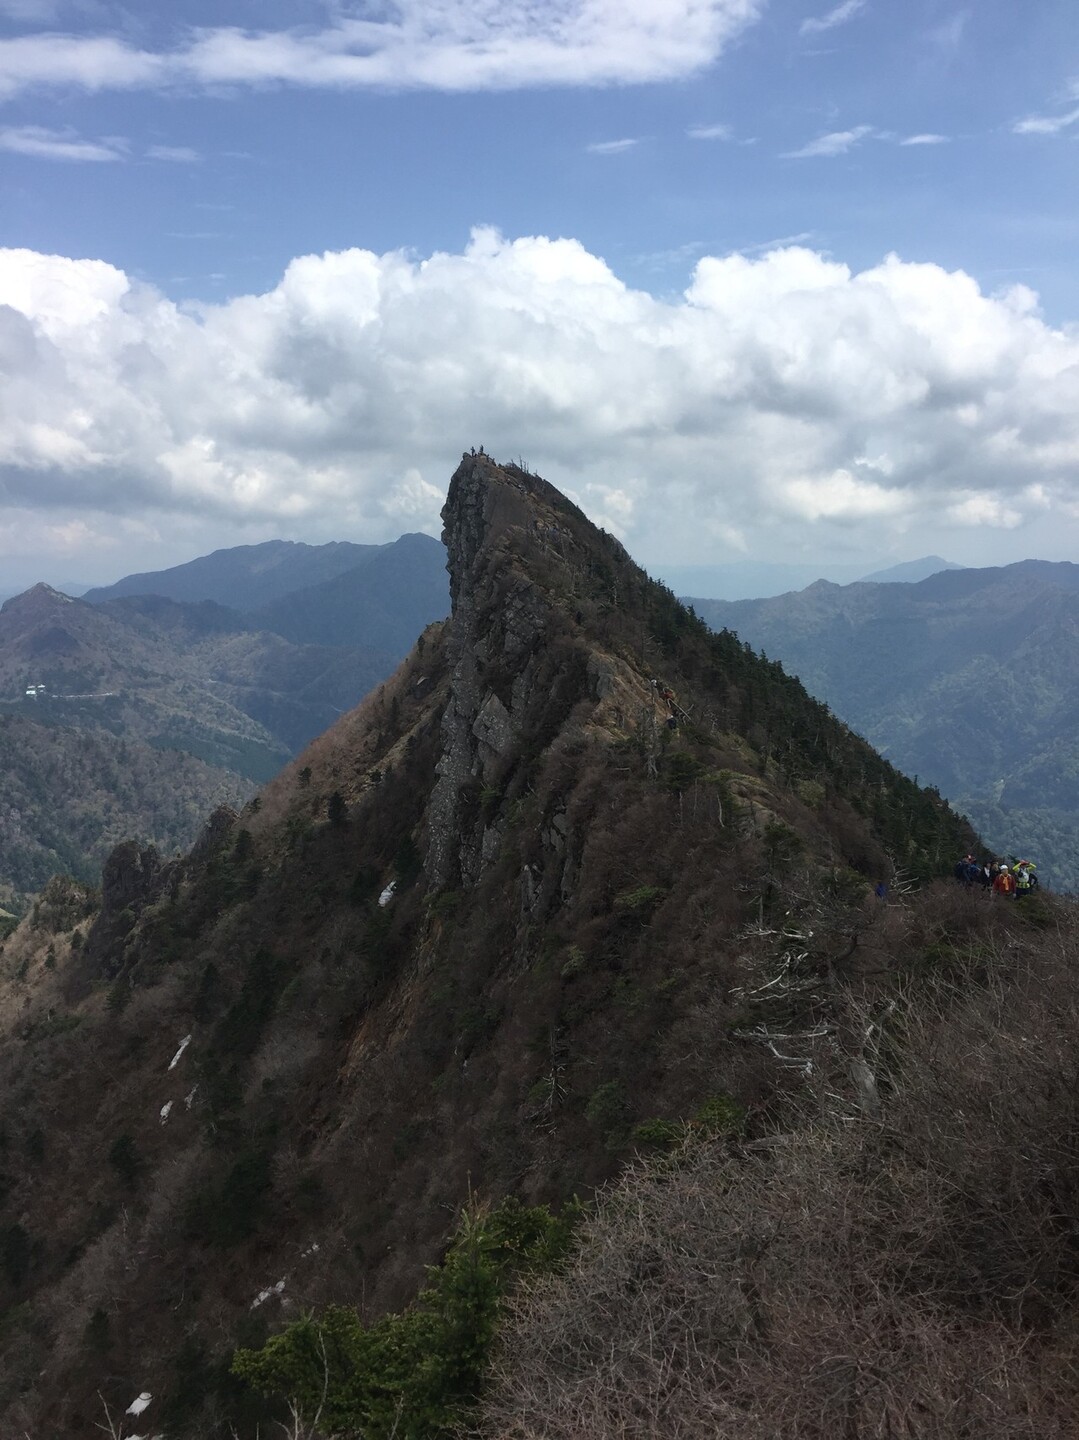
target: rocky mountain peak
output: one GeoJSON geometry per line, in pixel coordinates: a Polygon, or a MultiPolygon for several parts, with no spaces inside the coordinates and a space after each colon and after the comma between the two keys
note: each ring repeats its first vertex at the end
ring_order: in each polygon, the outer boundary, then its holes
{"type": "Polygon", "coordinates": [[[498,818],[469,829],[470,792],[478,787],[490,797],[506,788],[521,743],[552,705],[564,715],[579,701],[599,700],[598,675],[608,667],[595,663],[597,640],[588,623],[594,609],[581,584],[587,575],[606,569],[611,559],[632,566],[620,544],[593,528],[581,512],[549,483],[516,465],[505,466],[482,454],[464,456],[451,481],[443,516],[453,609],[447,652],[452,667],[450,697],[442,718],[443,751],[429,812],[426,874],[433,889],[457,877],[471,885],[500,848],[501,826],[498,818]]]}
{"type": "Polygon", "coordinates": [[[74,605],[74,599],[44,582],[39,582],[27,590],[8,599],[0,608],[0,613],[13,618],[37,619],[51,613],[59,606],[74,605]]]}

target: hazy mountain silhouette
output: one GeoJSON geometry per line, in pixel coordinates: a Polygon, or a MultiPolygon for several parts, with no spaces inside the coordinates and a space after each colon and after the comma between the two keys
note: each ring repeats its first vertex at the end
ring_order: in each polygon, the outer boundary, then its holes
{"type": "Polygon", "coordinates": [[[944,569],[959,568],[935,555],[886,568],[867,575],[863,566],[854,564],[821,566],[818,562],[794,563],[735,561],[719,565],[668,565],[660,568],[658,576],[678,594],[731,601],[774,596],[801,589],[823,578],[832,583],[845,585],[865,580],[883,583],[916,581],[944,569]]]}
{"type": "Polygon", "coordinates": [[[267,605],[292,591],[318,584],[365,563],[382,547],[341,541],[315,546],[293,541],[273,540],[259,544],[226,548],[164,570],[129,575],[111,585],[91,588],[83,597],[93,603],[131,595],[154,594],[184,602],[211,600],[234,609],[248,610],[267,605]]]}

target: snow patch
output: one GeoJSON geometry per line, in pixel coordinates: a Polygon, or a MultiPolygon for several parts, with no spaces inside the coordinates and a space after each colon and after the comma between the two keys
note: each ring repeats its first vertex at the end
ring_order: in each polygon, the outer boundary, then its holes
{"type": "Polygon", "coordinates": [[[168,1067],[169,1072],[175,1068],[187,1047],[191,1041],[192,1035],[188,1033],[181,1041],[177,1050],[168,1067]]]}
{"type": "Polygon", "coordinates": [[[385,907],[393,897],[396,889],[396,881],[391,881],[380,894],[378,900],[379,907],[385,907]]]}
{"type": "Polygon", "coordinates": [[[185,1096],[184,1100],[185,1108],[190,1111],[191,1108],[198,1089],[198,1085],[195,1085],[189,1093],[185,1096]]]}
{"type": "Polygon", "coordinates": [[[160,1110],[160,1122],[163,1126],[168,1122],[169,1116],[174,1103],[171,1099],[163,1105],[160,1110]]]}
{"type": "Polygon", "coordinates": [[[148,1407],[152,1400],[152,1396],[150,1392],[141,1392],[127,1409],[126,1413],[130,1415],[138,1416],[148,1407]]]}
{"type": "Polygon", "coordinates": [[[281,1295],[285,1289],[286,1281],[283,1277],[274,1285],[260,1292],[250,1307],[253,1310],[275,1295],[281,1295]]]}

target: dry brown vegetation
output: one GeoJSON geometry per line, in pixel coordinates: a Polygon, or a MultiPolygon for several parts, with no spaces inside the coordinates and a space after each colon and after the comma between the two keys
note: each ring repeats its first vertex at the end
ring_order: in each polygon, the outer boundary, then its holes
{"type": "Polygon", "coordinates": [[[570,1270],[519,1299],[505,1338],[481,1433],[489,1440],[670,1440],[714,1434],[737,1440],[1019,1440],[1074,1438],[1079,1408],[1079,1091],[1079,948],[1071,907],[1059,907],[1027,927],[1001,908],[942,891],[909,907],[889,907],[894,949],[889,979],[854,987],[852,1023],[871,1013],[882,1021],[872,1057],[880,1105],[867,1115],[836,1051],[814,1073],[775,1131],[745,1141],[690,1141],[679,1155],[639,1161],[602,1196],[570,1270]]]}

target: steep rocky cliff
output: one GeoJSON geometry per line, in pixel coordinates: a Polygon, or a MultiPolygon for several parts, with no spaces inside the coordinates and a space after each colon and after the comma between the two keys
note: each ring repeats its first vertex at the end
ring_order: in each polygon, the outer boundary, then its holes
{"type": "MultiPolygon", "coordinates": [[[[256,1418],[227,1376],[228,1354],[308,1307],[345,1300],[375,1313],[410,1297],[468,1195],[560,1202],[610,1177],[630,1152],[637,1123],[691,1117],[717,1098],[762,1124],[778,1092],[797,1078],[768,1041],[768,1010],[746,1000],[754,976],[804,918],[799,961],[808,983],[784,993],[787,1023],[805,992],[815,1006],[808,1047],[840,1045],[827,994],[835,968],[855,953],[849,928],[878,880],[931,876],[974,840],[964,823],[880,759],[790,679],[728,635],[715,636],[544,480],[481,455],[463,458],[444,509],[454,615],[426,632],[398,672],[233,817],[224,811],[190,857],[165,863],[130,846],[109,862],[105,905],[92,927],[21,929],[5,946],[0,1004],[0,1091],[4,1184],[0,1424],[5,1433],[97,1435],[102,1393],[115,1413],[143,1390],[153,1394],[153,1434],[253,1434],[256,1418]]],[[[855,963],[872,968],[880,939],[868,927],[855,963]]]]}

